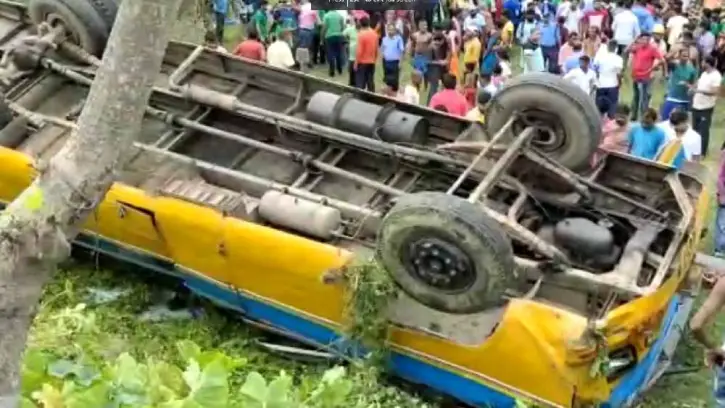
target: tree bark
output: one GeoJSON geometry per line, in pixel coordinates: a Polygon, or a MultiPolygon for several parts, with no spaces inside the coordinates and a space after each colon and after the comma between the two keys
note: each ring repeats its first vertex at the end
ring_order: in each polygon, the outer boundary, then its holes
{"type": "Polygon", "coordinates": [[[59,153],[39,169],[35,181],[7,207],[0,217],[0,408],[15,407],[19,400],[21,355],[24,351],[28,328],[35,314],[44,285],[52,275],[56,264],[68,256],[71,241],[84,221],[104,197],[138,134],[154,81],[158,74],[169,38],[169,30],[178,15],[181,0],[124,0],[120,7],[101,66],[96,75],[76,130],[59,153]]]}

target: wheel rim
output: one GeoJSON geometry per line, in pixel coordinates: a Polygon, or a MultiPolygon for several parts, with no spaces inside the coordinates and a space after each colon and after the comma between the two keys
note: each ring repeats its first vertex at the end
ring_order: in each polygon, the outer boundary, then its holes
{"type": "Polygon", "coordinates": [[[421,282],[435,289],[446,292],[461,292],[466,290],[474,284],[476,277],[472,260],[460,247],[449,240],[436,234],[427,234],[423,236],[412,237],[404,243],[403,248],[402,260],[409,274],[421,282]]]}
{"type": "Polygon", "coordinates": [[[81,45],[80,36],[75,32],[67,28],[69,25],[60,14],[52,13],[52,12],[44,15],[43,20],[47,22],[50,26],[54,28],[59,26],[63,27],[64,34],[66,38],[76,45],[81,45]]]}
{"type": "Polygon", "coordinates": [[[536,133],[530,142],[543,152],[550,153],[559,149],[566,144],[567,138],[565,130],[557,118],[556,114],[536,109],[528,109],[519,114],[519,118],[514,122],[512,128],[515,134],[519,134],[528,127],[533,127],[537,128],[536,133]]]}

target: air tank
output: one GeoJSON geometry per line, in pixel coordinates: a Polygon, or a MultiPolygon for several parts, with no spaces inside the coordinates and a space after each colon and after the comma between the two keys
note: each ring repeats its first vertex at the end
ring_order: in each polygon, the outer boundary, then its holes
{"type": "Polygon", "coordinates": [[[258,209],[258,215],[272,224],[324,240],[329,240],[334,237],[334,233],[340,229],[342,222],[340,210],[327,206],[277,191],[272,190],[265,193],[261,198],[258,209]]]}
{"type": "Polygon", "coordinates": [[[354,98],[351,94],[338,95],[330,92],[318,91],[309,100],[306,110],[306,120],[369,137],[379,138],[384,141],[392,143],[419,144],[425,144],[427,140],[429,131],[429,124],[426,118],[398,110],[393,103],[386,105],[379,105],[362,101],[354,98]]]}

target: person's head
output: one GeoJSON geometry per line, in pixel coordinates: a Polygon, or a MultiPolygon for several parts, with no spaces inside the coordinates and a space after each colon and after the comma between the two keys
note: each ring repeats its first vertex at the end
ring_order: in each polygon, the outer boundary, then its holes
{"type": "Polygon", "coordinates": [[[525,14],[525,18],[527,22],[531,23],[535,21],[536,15],[534,11],[532,10],[527,10],[525,14]]]}
{"type": "Polygon", "coordinates": [[[571,46],[573,51],[578,52],[582,51],[583,47],[583,45],[581,41],[578,40],[571,44],[571,46]]]}
{"type": "Polygon", "coordinates": [[[475,17],[477,16],[479,12],[478,8],[474,7],[475,8],[470,9],[469,13],[471,17],[475,17]]]}
{"type": "Polygon", "coordinates": [[[479,89],[477,92],[476,103],[477,101],[477,108],[481,113],[485,112],[492,98],[491,94],[483,89],[479,89]]]}
{"type": "Polygon", "coordinates": [[[715,69],[716,61],[716,59],[712,56],[707,56],[703,58],[702,64],[703,70],[707,71],[711,71],[715,69]]]}
{"type": "Polygon", "coordinates": [[[689,128],[689,118],[688,113],[680,109],[675,109],[670,113],[669,120],[670,125],[677,135],[680,136],[685,134],[689,128]]]}
{"type": "Polygon", "coordinates": [[[582,55],[579,59],[579,65],[582,70],[586,72],[589,69],[590,65],[590,59],[588,55],[582,55]]]}
{"type": "Polygon", "coordinates": [[[386,27],[386,33],[388,36],[389,37],[394,37],[397,33],[397,29],[395,25],[393,24],[388,24],[386,27]]]}
{"type": "Polygon", "coordinates": [[[655,124],[658,118],[658,114],[656,110],[652,108],[647,108],[642,116],[641,125],[647,129],[651,129],[655,124]]]}
{"type": "Polygon", "coordinates": [[[652,38],[650,34],[648,33],[641,33],[637,39],[636,42],[641,45],[648,44],[651,40],[652,38]]]}
{"type": "Polygon", "coordinates": [[[683,43],[690,44],[694,43],[694,37],[692,31],[683,31],[681,35],[681,40],[683,43]]]}
{"type": "Polygon", "coordinates": [[[259,35],[256,30],[253,29],[248,32],[247,37],[249,40],[258,41],[259,39],[259,35]]]}
{"type": "Polygon", "coordinates": [[[411,79],[411,84],[417,88],[422,84],[423,80],[423,75],[421,71],[417,70],[413,70],[410,77],[411,79]]]}
{"type": "Polygon", "coordinates": [[[652,36],[658,41],[664,38],[665,34],[665,29],[663,25],[661,24],[656,24],[653,28],[652,32],[652,36]]]}
{"type": "Polygon", "coordinates": [[[418,30],[421,32],[427,32],[429,28],[427,22],[427,21],[423,19],[418,22],[418,30]]]}
{"type": "Polygon", "coordinates": [[[481,87],[485,87],[491,83],[491,79],[492,79],[491,75],[486,73],[482,73],[479,77],[479,83],[481,87]]]}
{"type": "Polygon", "coordinates": [[[434,110],[446,113],[448,113],[448,109],[443,105],[435,105],[433,108],[434,110]]]}
{"type": "Polygon", "coordinates": [[[588,29],[586,34],[589,39],[596,39],[600,34],[599,28],[595,26],[590,26],[588,29]]]}
{"type": "Polygon", "coordinates": [[[370,21],[369,17],[365,16],[363,16],[363,17],[359,19],[359,24],[362,29],[365,29],[370,28],[370,21]]]}
{"type": "Polygon", "coordinates": [[[497,20],[494,24],[497,31],[502,31],[506,23],[506,22],[501,20],[497,20]]]}
{"type": "Polygon", "coordinates": [[[493,75],[491,76],[497,77],[501,76],[503,74],[503,70],[500,64],[497,64],[493,69],[492,73],[493,75]]]}
{"type": "Polygon", "coordinates": [[[215,33],[211,31],[207,31],[204,36],[204,42],[207,47],[214,47],[218,46],[218,42],[215,33]]]}
{"type": "Polygon", "coordinates": [[[447,73],[443,75],[442,79],[442,83],[444,88],[449,90],[454,89],[456,88],[457,82],[456,78],[452,75],[448,73],[447,73]]]}
{"type": "Polygon", "coordinates": [[[579,37],[578,33],[574,32],[573,32],[569,34],[567,41],[569,45],[573,47],[575,43],[579,41],[579,37]]]}
{"type": "Polygon", "coordinates": [[[631,112],[630,107],[626,104],[618,104],[615,110],[613,119],[619,126],[623,126],[628,125],[631,112]]]}
{"type": "Polygon", "coordinates": [[[607,44],[607,50],[610,52],[616,52],[618,46],[618,42],[615,40],[610,40],[607,44]]]}
{"type": "Polygon", "coordinates": [[[498,56],[500,61],[503,61],[508,62],[509,60],[509,53],[507,49],[502,49],[504,48],[500,49],[499,49],[497,53],[498,56]]]}
{"type": "Polygon", "coordinates": [[[561,16],[557,17],[557,24],[560,25],[564,25],[566,22],[566,18],[564,16],[561,16]]]}
{"type": "Polygon", "coordinates": [[[689,49],[685,48],[680,50],[675,61],[675,62],[679,64],[683,64],[688,62],[690,58],[690,54],[689,49]]]}

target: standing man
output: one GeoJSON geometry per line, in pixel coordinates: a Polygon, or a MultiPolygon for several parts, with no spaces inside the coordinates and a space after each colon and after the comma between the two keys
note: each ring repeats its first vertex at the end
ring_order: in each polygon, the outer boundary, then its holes
{"type": "Polygon", "coordinates": [[[358,34],[358,40],[356,52],[355,66],[356,76],[356,87],[367,90],[371,92],[375,92],[375,65],[377,60],[378,54],[379,41],[377,33],[370,27],[370,20],[365,17],[360,20],[360,30],[358,34]]]}
{"type": "Polygon", "coordinates": [[[651,94],[651,85],[654,70],[661,65],[665,69],[664,57],[660,51],[651,41],[651,35],[647,32],[643,32],[629,50],[631,57],[632,64],[633,98],[631,107],[632,113],[632,120],[636,121],[638,118],[649,106],[651,94]]]}
{"type": "Polygon", "coordinates": [[[213,0],[213,11],[215,18],[215,32],[217,37],[217,41],[221,44],[225,43],[224,42],[224,31],[226,22],[226,18],[228,10],[228,0],[213,0]]]}
{"type": "Polygon", "coordinates": [[[722,80],[722,74],[715,69],[715,58],[708,56],[703,59],[702,67],[703,71],[692,90],[693,97],[692,102],[692,120],[694,130],[702,136],[702,156],[706,157],[709,148],[710,130],[712,123],[712,117],[719,93],[722,80]]]}
{"type": "Polygon", "coordinates": [[[634,42],[640,33],[639,21],[634,13],[630,9],[626,4],[625,6],[613,19],[612,29],[613,33],[613,37],[617,45],[617,53],[625,59],[627,58],[625,52],[634,42]]]}
{"type": "Polygon", "coordinates": [[[386,28],[386,36],[382,39],[381,46],[382,62],[384,74],[384,83],[397,92],[399,88],[400,64],[405,51],[403,40],[396,28],[393,24],[389,24],[386,28]]]}
{"type": "Polygon", "coordinates": [[[559,49],[561,44],[560,39],[559,27],[553,20],[546,18],[542,22],[540,28],[540,44],[544,58],[544,62],[547,67],[548,72],[558,74],[558,59],[559,49]]]}
{"type": "Polygon", "coordinates": [[[351,14],[348,18],[347,25],[343,33],[347,44],[348,66],[348,74],[349,72],[348,83],[349,86],[356,86],[356,75],[355,66],[358,31],[358,24],[356,19],[351,14]]]}
{"type": "Polygon", "coordinates": [[[590,58],[586,55],[582,55],[579,59],[579,67],[571,70],[564,76],[564,79],[571,81],[580,88],[588,95],[592,95],[596,87],[597,78],[595,72],[590,67],[590,58]]]}
{"type": "Polygon", "coordinates": [[[429,63],[432,59],[432,45],[433,35],[428,29],[427,21],[421,20],[418,24],[418,30],[412,34],[408,45],[412,59],[413,70],[420,72],[424,78],[424,89],[428,88],[427,72],[429,63]]]}
{"type": "Polygon", "coordinates": [[[619,92],[624,66],[624,59],[616,52],[619,46],[618,40],[610,40],[605,51],[598,54],[594,63],[599,75],[596,101],[601,112],[605,106],[607,115],[611,119],[615,115],[619,99],[619,92]]]}
{"type": "Polygon", "coordinates": [[[685,112],[689,111],[690,99],[689,92],[697,78],[697,71],[690,61],[688,50],[683,49],[679,53],[678,57],[672,61],[671,71],[668,79],[667,92],[665,99],[661,107],[660,114],[662,118],[669,118],[671,112],[677,109],[685,112]]]}
{"type": "Polygon", "coordinates": [[[345,28],[345,23],[343,15],[335,10],[332,10],[325,13],[322,23],[322,36],[324,39],[326,47],[326,55],[328,62],[328,75],[333,78],[336,73],[341,76],[344,64],[344,39],[343,32],[345,28]]]}

